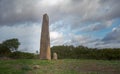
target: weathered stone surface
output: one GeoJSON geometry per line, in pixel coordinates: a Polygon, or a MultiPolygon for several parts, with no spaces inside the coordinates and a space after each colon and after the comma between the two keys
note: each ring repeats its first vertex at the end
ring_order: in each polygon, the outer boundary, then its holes
{"type": "Polygon", "coordinates": [[[56,60],[58,59],[57,54],[58,53],[53,53],[53,59],[56,60]]]}
{"type": "Polygon", "coordinates": [[[49,60],[51,59],[51,55],[50,44],[49,29],[49,18],[47,14],[44,14],[43,17],[42,27],[41,36],[40,49],[40,59],[44,59],[49,60]]]}

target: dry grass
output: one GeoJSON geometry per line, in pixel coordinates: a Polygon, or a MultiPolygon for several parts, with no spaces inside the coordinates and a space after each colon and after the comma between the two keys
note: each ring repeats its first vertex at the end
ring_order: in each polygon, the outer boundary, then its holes
{"type": "Polygon", "coordinates": [[[120,72],[120,61],[113,61],[97,60],[83,60],[77,59],[79,60],[74,59],[70,59],[58,60],[53,60],[49,61],[45,60],[39,60],[31,59],[31,60],[26,59],[23,59],[19,60],[1,60],[0,63],[0,74],[119,74],[120,72]],[[40,67],[37,69],[32,68],[36,65],[40,67]]]}

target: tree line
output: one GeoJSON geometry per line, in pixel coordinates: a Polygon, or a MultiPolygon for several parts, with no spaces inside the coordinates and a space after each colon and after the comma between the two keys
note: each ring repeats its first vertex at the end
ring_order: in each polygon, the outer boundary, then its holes
{"type": "Polygon", "coordinates": [[[94,48],[90,48],[82,46],[79,46],[75,47],[71,45],[69,46],[60,45],[62,46],[54,46],[51,48],[51,52],[54,53],[55,51],[58,55],[58,58],[61,59],[90,59],[105,60],[120,60],[120,48],[106,48],[100,49],[94,48]]]}
{"type": "MultiPolygon", "coordinates": [[[[54,54],[52,53],[56,52],[58,56],[58,59],[90,59],[105,60],[120,60],[120,48],[106,48],[100,49],[94,48],[90,48],[83,46],[79,46],[75,47],[71,45],[69,46],[62,45],[60,46],[55,46],[51,47],[51,53],[54,54]]],[[[39,57],[38,51],[37,53],[36,51],[37,55],[32,53],[24,52],[17,51],[20,44],[19,40],[16,38],[12,38],[14,39],[9,39],[4,41],[1,43],[0,44],[0,57],[8,57],[16,59],[32,59],[39,58],[38,55],[39,57]]],[[[53,55],[50,56],[53,57],[53,55]]]]}

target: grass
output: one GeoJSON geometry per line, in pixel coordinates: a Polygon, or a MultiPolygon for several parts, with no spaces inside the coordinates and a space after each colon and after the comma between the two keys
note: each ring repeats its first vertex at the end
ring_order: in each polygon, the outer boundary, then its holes
{"type": "Polygon", "coordinates": [[[88,60],[74,59],[70,59],[56,60],[47,61],[49,60],[43,60],[27,59],[22,59],[20,60],[0,60],[0,74],[119,74],[120,72],[120,61],[115,61],[99,60],[88,60]],[[33,66],[35,65],[39,65],[39,69],[34,69],[33,66]]]}

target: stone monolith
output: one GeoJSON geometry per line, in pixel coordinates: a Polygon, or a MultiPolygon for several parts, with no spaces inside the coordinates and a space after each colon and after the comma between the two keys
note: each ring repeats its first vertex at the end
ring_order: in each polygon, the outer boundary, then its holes
{"type": "Polygon", "coordinates": [[[57,55],[58,54],[54,52],[53,55],[53,59],[56,60],[58,59],[57,55]]]}
{"type": "Polygon", "coordinates": [[[51,60],[51,56],[50,43],[49,30],[49,18],[47,14],[44,14],[43,17],[42,26],[41,35],[40,48],[40,59],[51,60]]]}

